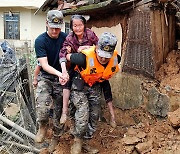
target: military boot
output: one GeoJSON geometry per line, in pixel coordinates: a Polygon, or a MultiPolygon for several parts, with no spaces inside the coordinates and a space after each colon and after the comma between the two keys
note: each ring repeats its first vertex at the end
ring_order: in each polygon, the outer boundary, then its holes
{"type": "Polygon", "coordinates": [[[51,142],[49,148],[49,152],[52,153],[56,150],[55,149],[59,142],[59,138],[57,137],[53,137],[51,140],[51,142]]]}
{"type": "Polygon", "coordinates": [[[72,145],[70,153],[73,154],[81,154],[82,144],[82,139],[75,137],[74,142],[74,144],[72,145]]]}
{"type": "Polygon", "coordinates": [[[84,144],[83,142],[82,148],[83,150],[90,154],[95,154],[99,153],[99,150],[89,145],[85,142],[84,144]]]}
{"type": "Polygon", "coordinates": [[[35,142],[38,143],[42,143],[43,142],[46,135],[47,129],[47,124],[45,123],[39,123],[39,128],[37,133],[35,137],[35,142]]]}

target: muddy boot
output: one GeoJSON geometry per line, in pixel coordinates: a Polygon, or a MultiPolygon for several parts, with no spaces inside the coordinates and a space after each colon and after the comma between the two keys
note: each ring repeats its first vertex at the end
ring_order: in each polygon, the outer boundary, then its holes
{"type": "Polygon", "coordinates": [[[72,145],[70,153],[73,154],[81,154],[82,144],[82,139],[75,137],[73,145],[72,145]]]}
{"type": "Polygon", "coordinates": [[[95,154],[99,153],[99,150],[91,146],[86,143],[83,143],[82,148],[83,150],[90,154],[95,154]]]}
{"type": "Polygon", "coordinates": [[[51,142],[49,146],[49,152],[52,153],[56,150],[55,149],[59,142],[59,138],[57,137],[53,137],[51,140],[51,142]]]}
{"type": "Polygon", "coordinates": [[[42,143],[43,142],[46,135],[47,130],[48,128],[47,129],[47,124],[45,123],[39,123],[39,129],[35,137],[35,142],[38,143],[42,143]]]}

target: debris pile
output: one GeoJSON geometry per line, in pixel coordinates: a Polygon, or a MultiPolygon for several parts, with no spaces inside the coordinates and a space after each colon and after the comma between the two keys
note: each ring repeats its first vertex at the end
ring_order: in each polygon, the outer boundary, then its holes
{"type": "Polygon", "coordinates": [[[36,130],[35,125],[35,115],[34,117],[35,112],[32,106],[32,104],[27,92],[28,88],[28,79],[23,75],[25,71],[27,75],[27,67],[25,59],[16,59],[16,55],[15,50],[13,50],[8,42],[4,41],[4,42],[0,43],[1,48],[0,53],[2,50],[2,55],[0,58],[0,81],[1,79],[0,88],[0,139],[0,153],[3,152],[10,154],[13,153],[18,153],[18,154],[22,153],[31,152],[38,153],[39,151],[34,145],[34,139],[35,135],[34,134],[36,130]]]}

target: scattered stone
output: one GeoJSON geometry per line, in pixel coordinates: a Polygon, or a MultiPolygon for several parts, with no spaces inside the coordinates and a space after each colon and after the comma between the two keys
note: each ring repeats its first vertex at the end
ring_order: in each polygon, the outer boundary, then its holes
{"type": "Polygon", "coordinates": [[[137,137],[128,137],[128,136],[122,139],[122,140],[125,145],[134,145],[141,141],[142,140],[137,137]]]}
{"type": "Polygon", "coordinates": [[[135,147],[138,152],[142,154],[142,153],[146,153],[150,151],[153,147],[153,141],[151,140],[147,141],[149,142],[139,143],[138,143],[135,147]]]}
{"type": "Polygon", "coordinates": [[[135,136],[137,134],[137,130],[131,127],[130,127],[127,132],[126,135],[127,136],[135,136]]]}
{"type": "Polygon", "coordinates": [[[180,135],[180,127],[178,130],[178,131],[180,135]]]}
{"type": "Polygon", "coordinates": [[[8,106],[4,109],[5,111],[5,115],[8,117],[12,117],[16,116],[19,111],[20,111],[20,107],[16,104],[15,103],[12,103],[8,104],[8,106]]]}
{"type": "Polygon", "coordinates": [[[125,153],[127,154],[131,154],[134,149],[134,146],[125,146],[125,153]]]}
{"type": "Polygon", "coordinates": [[[166,91],[168,91],[168,92],[172,90],[172,88],[168,85],[165,86],[166,91]]]}
{"type": "Polygon", "coordinates": [[[142,131],[138,132],[139,133],[135,136],[141,139],[145,138],[147,135],[145,132],[140,132],[142,131]]]}
{"type": "Polygon", "coordinates": [[[169,98],[168,96],[161,93],[154,87],[150,89],[148,93],[148,97],[147,110],[153,115],[164,117],[166,117],[169,109],[169,98]]]}
{"type": "Polygon", "coordinates": [[[168,114],[168,118],[171,123],[173,127],[180,127],[180,108],[179,108],[173,112],[169,112],[168,114]]]}

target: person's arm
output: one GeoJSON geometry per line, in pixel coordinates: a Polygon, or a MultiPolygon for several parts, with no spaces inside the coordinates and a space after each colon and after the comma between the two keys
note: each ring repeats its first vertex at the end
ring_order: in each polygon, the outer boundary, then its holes
{"type": "Polygon", "coordinates": [[[71,63],[79,66],[84,68],[86,64],[86,56],[82,53],[71,53],[66,55],[66,59],[71,62],[71,63]]]}
{"type": "Polygon", "coordinates": [[[110,123],[111,127],[115,128],[117,125],[115,119],[115,115],[113,106],[112,101],[110,101],[107,103],[109,111],[111,116],[110,119],[110,123]]]}
{"type": "Polygon", "coordinates": [[[71,51],[71,45],[69,40],[68,42],[68,38],[69,38],[67,35],[65,42],[64,40],[63,46],[60,50],[59,56],[59,60],[60,64],[63,62],[67,63],[65,62],[67,62],[66,57],[67,53],[70,53],[71,51]]]}
{"type": "Polygon", "coordinates": [[[38,82],[37,78],[39,73],[40,73],[41,66],[37,65],[36,64],[34,72],[33,85],[35,87],[37,87],[38,82]]]}
{"type": "Polygon", "coordinates": [[[68,41],[69,36],[67,36],[65,42],[64,40],[63,46],[60,51],[59,56],[59,62],[61,66],[62,70],[62,75],[67,78],[69,78],[69,76],[67,72],[66,64],[67,62],[66,55],[69,53],[71,53],[71,50],[70,41],[68,41]]]}
{"type": "Polygon", "coordinates": [[[112,102],[112,93],[110,84],[108,80],[106,80],[100,83],[104,96],[106,103],[110,102],[111,100],[112,102]]]}
{"type": "Polygon", "coordinates": [[[60,124],[64,124],[67,120],[68,105],[70,94],[70,90],[69,89],[65,89],[64,87],[63,92],[63,105],[62,112],[60,120],[60,124]]]}
{"type": "Polygon", "coordinates": [[[57,70],[48,64],[48,62],[47,57],[40,57],[42,58],[38,58],[38,60],[40,63],[44,71],[49,72],[47,73],[52,74],[58,76],[59,78],[60,83],[63,85],[69,80],[65,78],[64,78],[61,72],[57,70]]]}
{"type": "Polygon", "coordinates": [[[111,88],[110,84],[108,80],[103,81],[101,84],[100,82],[101,86],[101,87],[103,91],[105,100],[108,106],[109,111],[110,115],[110,123],[111,127],[115,128],[117,125],[115,120],[114,107],[113,109],[112,99],[112,95],[111,88]]]}

